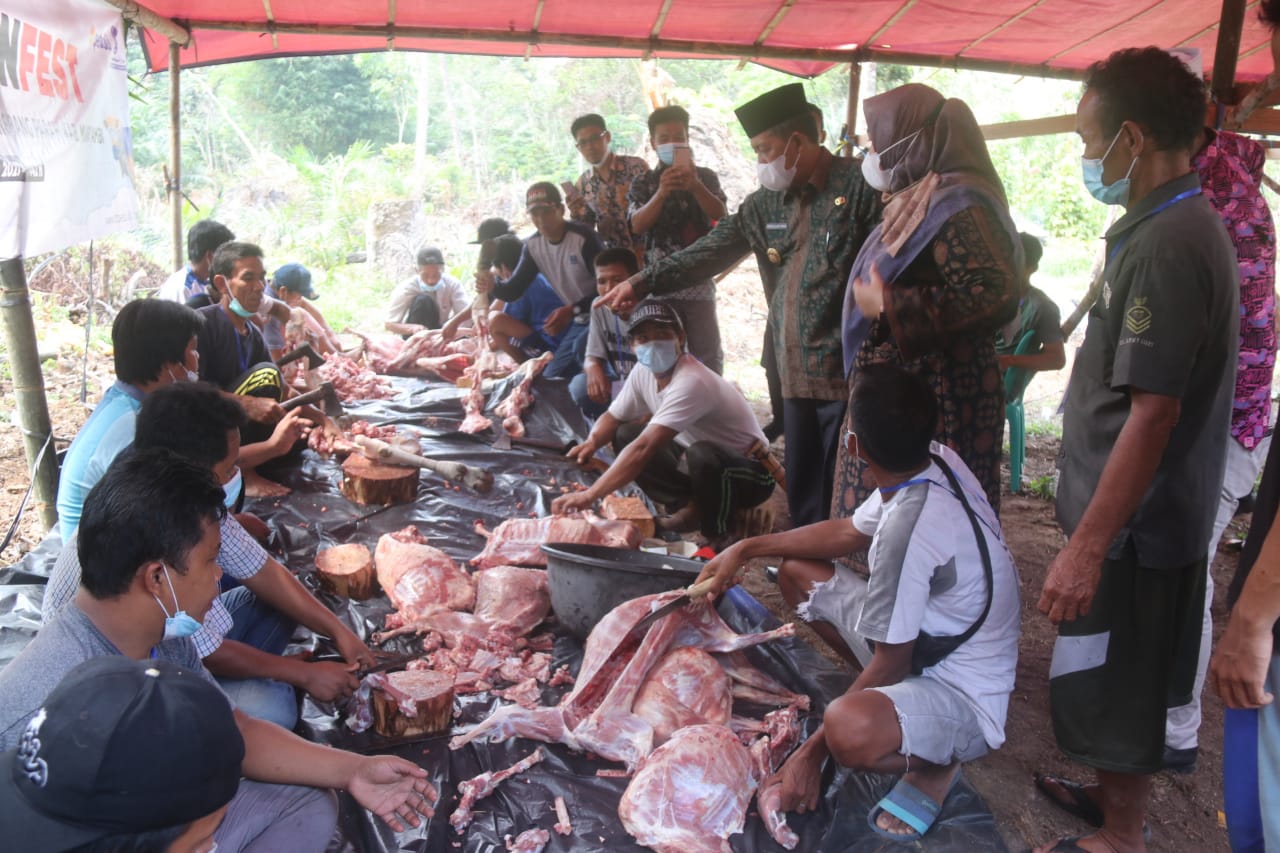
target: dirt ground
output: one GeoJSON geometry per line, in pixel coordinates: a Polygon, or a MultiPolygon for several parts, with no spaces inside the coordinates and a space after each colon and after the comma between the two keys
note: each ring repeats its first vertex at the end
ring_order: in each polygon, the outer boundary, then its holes
{"type": "MultiPolygon", "coordinates": [[[[1063,542],[1054,518],[1051,502],[1024,489],[1022,495],[1004,495],[1001,524],[1021,574],[1024,618],[1016,687],[1011,701],[1005,747],[964,770],[987,801],[1011,850],[1017,851],[1058,836],[1083,834],[1088,827],[1058,812],[1037,794],[1031,781],[1037,772],[1053,772],[1086,779],[1083,769],[1068,762],[1056,749],[1048,716],[1047,673],[1055,630],[1035,609],[1048,564],[1063,542]]],[[[1149,818],[1153,833],[1151,849],[1165,851],[1207,851],[1228,849],[1221,816],[1222,706],[1213,694],[1206,691],[1198,770],[1185,777],[1166,772],[1157,775],[1149,818]]],[[[755,266],[749,261],[720,286],[719,307],[728,374],[749,395],[763,422],[768,420],[763,375],[757,364],[764,313],[755,266]]],[[[66,356],[45,362],[45,374],[55,435],[64,447],[88,415],[88,409],[79,403],[81,360],[66,356]]],[[[9,421],[0,426],[0,523],[6,531],[28,484],[21,439],[10,410],[9,421]]],[[[1052,474],[1059,441],[1050,434],[1029,435],[1023,484],[1032,484],[1052,474]]],[[[1223,599],[1236,558],[1230,547],[1235,536],[1229,531],[1213,567],[1216,585],[1215,624],[1220,631],[1225,614],[1223,599]]],[[[0,554],[0,565],[10,564],[41,539],[38,508],[28,509],[13,543],[0,554]]],[[[1050,411],[1059,397],[1065,371],[1060,377],[1037,379],[1027,401],[1029,422],[1038,411],[1050,411]]],[[[90,365],[87,400],[96,402],[111,379],[111,361],[108,353],[95,353],[90,365]]],[[[774,587],[757,572],[748,572],[747,589],[785,618],[789,611],[774,587]]],[[[0,400],[13,401],[12,383],[0,378],[0,400]]],[[[779,519],[785,523],[785,501],[775,494],[779,519]]],[[[811,642],[830,653],[811,631],[804,630],[811,642]]],[[[1237,520],[1237,530],[1247,525],[1247,516],[1237,520]]]]}

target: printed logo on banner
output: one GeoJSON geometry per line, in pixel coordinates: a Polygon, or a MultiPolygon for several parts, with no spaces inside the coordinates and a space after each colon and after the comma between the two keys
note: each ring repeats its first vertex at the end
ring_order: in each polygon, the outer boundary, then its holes
{"type": "Polygon", "coordinates": [[[0,0],[0,207],[0,258],[38,254],[85,242],[137,224],[137,209],[123,24],[119,12],[101,0],[0,0]]]}

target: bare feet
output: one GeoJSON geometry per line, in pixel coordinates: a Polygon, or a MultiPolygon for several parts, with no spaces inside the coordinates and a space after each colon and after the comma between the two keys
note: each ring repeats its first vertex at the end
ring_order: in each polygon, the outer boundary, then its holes
{"type": "Polygon", "coordinates": [[[246,497],[256,498],[269,497],[278,497],[287,495],[291,492],[290,488],[266,479],[255,470],[245,470],[244,475],[245,493],[246,497]]]}
{"type": "MultiPolygon", "coordinates": [[[[938,804],[940,811],[960,771],[960,763],[956,762],[948,766],[931,766],[926,769],[914,770],[904,774],[903,779],[938,804]]],[[[878,828],[891,835],[900,835],[905,838],[914,837],[918,834],[916,830],[889,812],[881,810],[875,822],[878,828]]]]}
{"type": "Polygon", "coordinates": [[[691,502],[676,512],[655,517],[655,527],[659,530],[680,533],[690,532],[698,529],[700,524],[700,512],[695,504],[691,502]]]}

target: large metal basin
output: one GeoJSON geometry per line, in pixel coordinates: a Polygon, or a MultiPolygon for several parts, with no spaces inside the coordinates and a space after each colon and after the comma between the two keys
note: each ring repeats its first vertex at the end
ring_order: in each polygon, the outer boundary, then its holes
{"type": "Polygon", "coordinates": [[[636,550],[591,545],[550,543],[541,546],[548,558],[547,568],[552,608],[561,623],[580,639],[585,639],[600,619],[617,606],[634,598],[673,590],[691,584],[705,565],[700,561],[636,550]]]}

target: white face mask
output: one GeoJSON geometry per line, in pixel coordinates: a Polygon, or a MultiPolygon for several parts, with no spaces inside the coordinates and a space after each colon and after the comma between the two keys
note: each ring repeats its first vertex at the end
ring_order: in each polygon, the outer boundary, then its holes
{"type": "MultiPolygon", "coordinates": [[[[902,161],[887,172],[880,165],[881,152],[872,151],[865,154],[861,168],[864,178],[869,185],[880,192],[891,192],[893,181],[894,173],[902,161]]],[[[921,128],[885,148],[885,152],[905,143],[909,144],[922,132],[923,128],[921,128]]]]}
{"type": "Polygon", "coordinates": [[[757,163],[757,170],[759,182],[763,188],[780,192],[785,191],[790,187],[798,168],[798,161],[789,168],[785,165],[786,161],[786,154],[792,142],[789,138],[782,154],[778,157],[766,163],[757,163]]]}
{"type": "Polygon", "coordinates": [[[170,616],[167,609],[158,597],[153,595],[165,616],[163,640],[168,640],[189,637],[199,631],[202,626],[200,622],[196,620],[180,608],[172,582],[169,575],[169,570],[167,565],[162,564],[174,604],[174,614],[170,616]]]}
{"type": "MultiPolygon", "coordinates": [[[[189,370],[184,367],[183,370],[185,374],[185,381],[189,382],[195,382],[199,381],[199,376],[197,372],[189,370]]],[[[184,380],[175,375],[174,374],[172,366],[167,373],[175,383],[184,381],[184,380]]]]}

